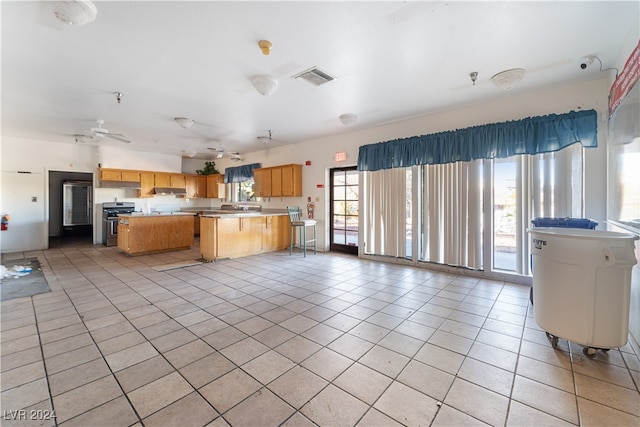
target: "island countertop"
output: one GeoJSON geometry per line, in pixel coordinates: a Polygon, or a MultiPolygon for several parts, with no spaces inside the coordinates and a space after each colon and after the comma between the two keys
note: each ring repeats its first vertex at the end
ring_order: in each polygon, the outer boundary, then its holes
{"type": "Polygon", "coordinates": [[[163,216],[195,216],[196,214],[195,212],[178,211],[174,212],[158,212],[147,214],[140,212],[135,212],[128,214],[118,214],[118,218],[147,218],[147,217],[151,218],[155,218],[163,216]]]}
{"type": "Polygon", "coordinates": [[[213,217],[217,218],[224,217],[255,217],[278,216],[288,216],[287,210],[282,210],[274,209],[258,211],[244,211],[224,210],[220,210],[210,209],[212,210],[207,210],[200,214],[201,217],[213,217]]]}

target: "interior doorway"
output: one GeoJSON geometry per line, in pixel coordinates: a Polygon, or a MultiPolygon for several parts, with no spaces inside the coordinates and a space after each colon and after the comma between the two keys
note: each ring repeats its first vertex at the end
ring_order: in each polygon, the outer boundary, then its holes
{"type": "Polygon", "coordinates": [[[358,242],[359,232],[358,227],[359,181],[359,177],[356,166],[330,169],[330,250],[343,252],[357,255],[358,251],[358,242]]]}
{"type": "Polygon", "coordinates": [[[49,249],[63,246],[83,244],[93,244],[93,224],[95,216],[93,198],[93,173],[55,171],[49,171],[49,201],[48,205],[49,215],[49,249]]]}

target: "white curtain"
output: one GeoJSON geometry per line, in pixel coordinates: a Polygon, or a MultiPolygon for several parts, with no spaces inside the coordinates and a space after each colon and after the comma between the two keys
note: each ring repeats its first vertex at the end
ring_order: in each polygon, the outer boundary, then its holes
{"type": "Polygon", "coordinates": [[[364,253],[369,254],[382,255],[398,257],[405,257],[406,253],[407,193],[406,168],[396,168],[362,173],[364,196],[361,201],[362,210],[364,214],[363,219],[363,227],[364,253]]]}
{"type": "Polygon", "coordinates": [[[517,258],[516,273],[526,275],[530,274],[530,253],[529,240],[526,231],[531,225],[531,219],[542,217],[560,218],[569,217],[581,218],[584,214],[583,203],[583,148],[579,143],[556,152],[543,154],[518,156],[517,198],[517,225],[516,229],[517,247],[517,258]]]}
{"type": "Polygon", "coordinates": [[[462,162],[440,165],[428,165],[423,167],[423,207],[422,211],[424,228],[421,260],[476,269],[482,269],[482,164],[479,160],[472,162],[462,162]]]}

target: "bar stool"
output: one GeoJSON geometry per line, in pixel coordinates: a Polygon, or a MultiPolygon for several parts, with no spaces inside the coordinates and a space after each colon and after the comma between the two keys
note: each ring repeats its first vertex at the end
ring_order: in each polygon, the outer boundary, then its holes
{"type": "Polygon", "coordinates": [[[303,252],[306,258],[307,243],[313,243],[314,254],[317,254],[316,233],[316,226],[317,222],[316,220],[306,219],[306,220],[302,218],[301,209],[298,207],[287,207],[289,217],[291,226],[290,241],[290,256],[292,253],[294,234],[297,230],[299,234],[300,246],[301,252],[303,252]],[[313,239],[306,239],[306,227],[313,227],[313,239]]]}

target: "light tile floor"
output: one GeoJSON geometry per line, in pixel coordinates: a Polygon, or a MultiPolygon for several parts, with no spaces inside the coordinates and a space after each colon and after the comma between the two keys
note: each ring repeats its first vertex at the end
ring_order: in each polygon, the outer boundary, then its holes
{"type": "Polygon", "coordinates": [[[579,425],[640,426],[640,359],[630,344],[587,359],[579,346],[561,339],[556,350],[533,320],[527,286],[483,280],[325,253],[303,257],[287,251],[162,271],[158,266],[196,260],[199,256],[197,249],[150,256],[129,257],[110,247],[88,245],[5,255],[5,259],[38,256],[51,288],[51,293],[1,303],[1,425],[120,426],[140,425],[151,426],[306,426],[483,425],[504,426],[579,425]]]}

